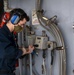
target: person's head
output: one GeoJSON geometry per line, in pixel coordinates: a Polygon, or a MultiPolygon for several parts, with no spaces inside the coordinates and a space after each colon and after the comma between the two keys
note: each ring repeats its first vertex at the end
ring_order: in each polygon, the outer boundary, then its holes
{"type": "Polygon", "coordinates": [[[15,32],[17,30],[18,33],[18,29],[22,29],[24,25],[28,20],[29,22],[29,18],[27,14],[20,8],[16,8],[10,11],[10,16],[7,22],[8,25],[10,25],[8,23],[11,23],[11,25],[14,30],[15,32]],[[12,26],[12,25],[13,25],[14,26],[12,26]]]}
{"type": "Polygon", "coordinates": [[[21,9],[21,8],[16,8],[10,11],[10,20],[13,20],[14,19],[18,21],[15,23],[12,22],[13,24],[17,24],[20,20],[23,20],[25,17],[26,21],[29,21],[29,18],[28,15],[24,11],[24,10],[21,9]],[[15,19],[15,17],[17,18],[15,19]],[[13,19],[12,18],[13,18],[13,19]]]}

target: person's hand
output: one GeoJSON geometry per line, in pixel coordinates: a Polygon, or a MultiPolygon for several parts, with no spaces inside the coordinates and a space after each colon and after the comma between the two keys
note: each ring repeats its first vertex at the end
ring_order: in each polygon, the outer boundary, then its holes
{"type": "Polygon", "coordinates": [[[24,47],[22,48],[23,54],[21,55],[29,54],[33,52],[34,48],[34,46],[30,45],[29,46],[26,50],[24,47]]]}
{"type": "Polygon", "coordinates": [[[26,54],[26,50],[23,46],[21,49],[23,53],[21,54],[24,55],[26,54]]]}
{"type": "Polygon", "coordinates": [[[29,46],[27,52],[28,53],[32,53],[34,49],[34,46],[30,45],[29,46]]]}

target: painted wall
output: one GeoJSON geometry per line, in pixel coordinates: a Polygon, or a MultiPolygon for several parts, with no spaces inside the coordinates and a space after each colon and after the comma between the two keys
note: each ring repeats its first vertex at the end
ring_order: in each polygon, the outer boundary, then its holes
{"type": "MultiPolygon", "coordinates": [[[[74,0],[43,0],[42,8],[43,8],[45,12],[44,13],[46,17],[50,18],[54,16],[55,15],[57,15],[58,26],[60,29],[64,38],[65,42],[66,49],[66,53],[67,61],[66,60],[67,64],[67,75],[74,75],[73,71],[74,69],[74,31],[72,27],[74,24],[74,0]]],[[[23,9],[27,12],[30,17],[31,18],[32,18],[31,13],[32,15],[32,10],[36,8],[35,7],[36,2],[35,1],[37,0],[9,0],[9,6],[12,8],[19,7],[23,9]]],[[[32,23],[30,19],[30,22],[27,24],[31,24],[32,23]]],[[[57,74],[58,73],[54,74],[57,75],[57,74]]]]}

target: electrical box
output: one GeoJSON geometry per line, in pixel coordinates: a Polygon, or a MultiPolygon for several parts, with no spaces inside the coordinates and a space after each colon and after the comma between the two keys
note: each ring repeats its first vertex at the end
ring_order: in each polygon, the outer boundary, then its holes
{"type": "Polygon", "coordinates": [[[33,10],[32,13],[32,25],[39,25],[40,24],[37,17],[36,10],[33,10]]]}
{"type": "Polygon", "coordinates": [[[24,46],[28,47],[29,45],[33,45],[35,42],[35,35],[29,35],[31,36],[26,36],[26,45],[24,46]]]}
{"type": "Polygon", "coordinates": [[[46,37],[42,36],[36,36],[35,44],[39,46],[35,48],[38,49],[43,49],[43,50],[48,48],[48,43],[47,45],[48,39],[48,37],[44,36],[46,37]]]}

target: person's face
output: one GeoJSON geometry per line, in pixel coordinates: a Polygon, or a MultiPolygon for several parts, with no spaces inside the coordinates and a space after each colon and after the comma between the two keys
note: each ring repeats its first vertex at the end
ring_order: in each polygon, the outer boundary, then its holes
{"type": "Polygon", "coordinates": [[[18,24],[19,26],[24,27],[24,26],[26,23],[27,22],[25,18],[21,20],[20,20],[18,24]]]}
{"type": "Polygon", "coordinates": [[[23,31],[24,26],[26,23],[27,22],[25,18],[21,20],[20,20],[18,24],[14,25],[14,32],[20,33],[19,32],[23,31]]]}

